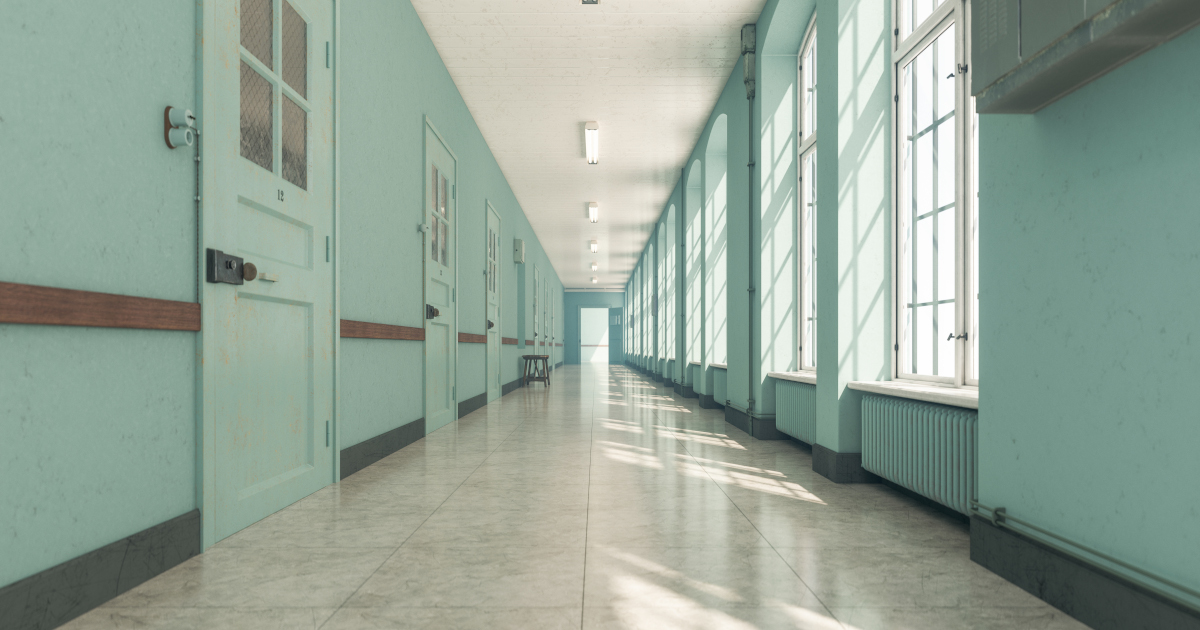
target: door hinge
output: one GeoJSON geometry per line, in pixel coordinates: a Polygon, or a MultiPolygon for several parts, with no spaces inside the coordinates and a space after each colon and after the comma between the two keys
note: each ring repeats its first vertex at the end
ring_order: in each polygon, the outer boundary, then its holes
{"type": "Polygon", "coordinates": [[[327,40],[325,49],[326,53],[325,57],[326,61],[326,68],[331,68],[331,44],[327,40]]]}
{"type": "Polygon", "coordinates": [[[331,254],[331,237],[327,236],[326,239],[326,262],[330,262],[331,254]]]}
{"type": "Polygon", "coordinates": [[[456,302],[456,288],[453,288],[452,291],[452,302],[456,302]]]}
{"type": "Polygon", "coordinates": [[[452,184],[452,199],[456,199],[456,184],[452,184]]]}
{"type": "Polygon", "coordinates": [[[898,353],[899,348],[898,343],[896,344],[894,344],[894,351],[897,351],[898,353]]]}
{"type": "Polygon", "coordinates": [[[457,400],[456,393],[456,386],[452,386],[452,400],[457,400]]]}
{"type": "Polygon", "coordinates": [[[326,429],[325,434],[326,447],[330,447],[330,425],[329,421],[326,421],[325,426],[326,429]]]}

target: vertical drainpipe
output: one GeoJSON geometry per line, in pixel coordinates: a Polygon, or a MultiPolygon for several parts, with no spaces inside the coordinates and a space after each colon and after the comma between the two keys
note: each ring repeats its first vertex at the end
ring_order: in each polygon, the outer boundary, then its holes
{"type": "Polygon", "coordinates": [[[748,282],[749,307],[748,314],[748,388],[747,415],[752,418],[755,400],[753,398],[755,353],[754,348],[754,329],[753,320],[755,307],[756,293],[754,267],[754,189],[755,185],[754,176],[755,169],[753,107],[755,90],[756,24],[744,24],[741,31],[741,42],[743,58],[743,72],[748,104],[748,145],[749,149],[748,174],[748,245],[748,267],[749,271],[748,282]]]}

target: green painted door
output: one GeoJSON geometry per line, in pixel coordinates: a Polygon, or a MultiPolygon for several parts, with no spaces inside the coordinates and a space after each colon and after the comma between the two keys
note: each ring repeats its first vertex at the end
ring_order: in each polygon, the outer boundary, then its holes
{"type": "Polygon", "coordinates": [[[333,71],[326,64],[326,48],[333,43],[331,0],[242,0],[204,3],[201,116],[203,181],[201,229],[203,246],[238,256],[257,267],[257,277],[239,285],[206,283],[202,285],[203,330],[202,335],[203,509],[205,546],[230,535],[334,481],[333,430],[336,319],[333,259],[334,216],[333,71]]]}
{"type": "Polygon", "coordinates": [[[457,419],[455,388],[457,341],[456,295],[456,159],[437,132],[427,123],[425,172],[426,192],[425,232],[426,238],[425,276],[426,324],[425,336],[426,384],[426,429],[431,432],[457,419]]]}
{"type": "Polygon", "coordinates": [[[492,206],[488,204],[487,244],[486,248],[487,262],[485,281],[486,286],[487,350],[487,398],[489,402],[501,397],[501,355],[500,294],[501,290],[500,259],[500,217],[492,206]]]}
{"type": "Polygon", "coordinates": [[[539,269],[535,266],[533,272],[534,281],[533,300],[533,325],[534,345],[531,354],[542,354],[545,338],[541,336],[541,330],[540,326],[542,319],[540,313],[540,306],[542,301],[540,297],[541,287],[540,273],[539,269]]]}

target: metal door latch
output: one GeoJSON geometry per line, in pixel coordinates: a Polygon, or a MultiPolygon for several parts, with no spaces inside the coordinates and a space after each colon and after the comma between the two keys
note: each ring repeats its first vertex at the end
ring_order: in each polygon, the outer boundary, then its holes
{"type": "Polygon", "coordinates": [[[487,322],[487,329],[493,329],[495,325],[493,321],[489,320],[487,322]]]}
{"type": "Polygon", "coordinates": [[[434,319],[440,315],[440,311],[435,307],[426,303],[426,319],[434,319]]]}
{"type": "Polygon", "coordinates": [[[226,254],[219,250],[207,248],[206,281],[210,283],[226,283],[236,285],[244,285],[243,270],[243,258],[226,254]]]}

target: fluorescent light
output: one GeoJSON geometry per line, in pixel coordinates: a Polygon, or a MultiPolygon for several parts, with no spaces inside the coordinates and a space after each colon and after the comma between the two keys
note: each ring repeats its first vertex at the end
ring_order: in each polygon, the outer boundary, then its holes
{"type": "Polygon", "coordinates": [[[594,202],[590,202],[588,206],[589,219],[591,223],[598,223],[598,203],[594,202]]]}
{"type": "Polygon", "coordinates": [[[590,281],[594,284],[598,283],[598,278],[596,277],[592,277],[590,281]]]}
{"type": "Polygon", "coordinates": [[[594,121],[585,123],[585,142],[587,162],[590,164],[598,164],[598,153],[599,145],[598,134],[599,128],[598,123],[594,121]]]}
{"type": "Polygon", "coordinates": [[[593,272],[598,271],[598,264],[595,262],[594,261],[591,265],[591,269],[593,272]]]}
{"type": "Polygon", "coordinates": [[[593,253],[598,253],[598,241],[594,240],[593,240],[591,241],[590,242],[590,251],[593,253]]]}

